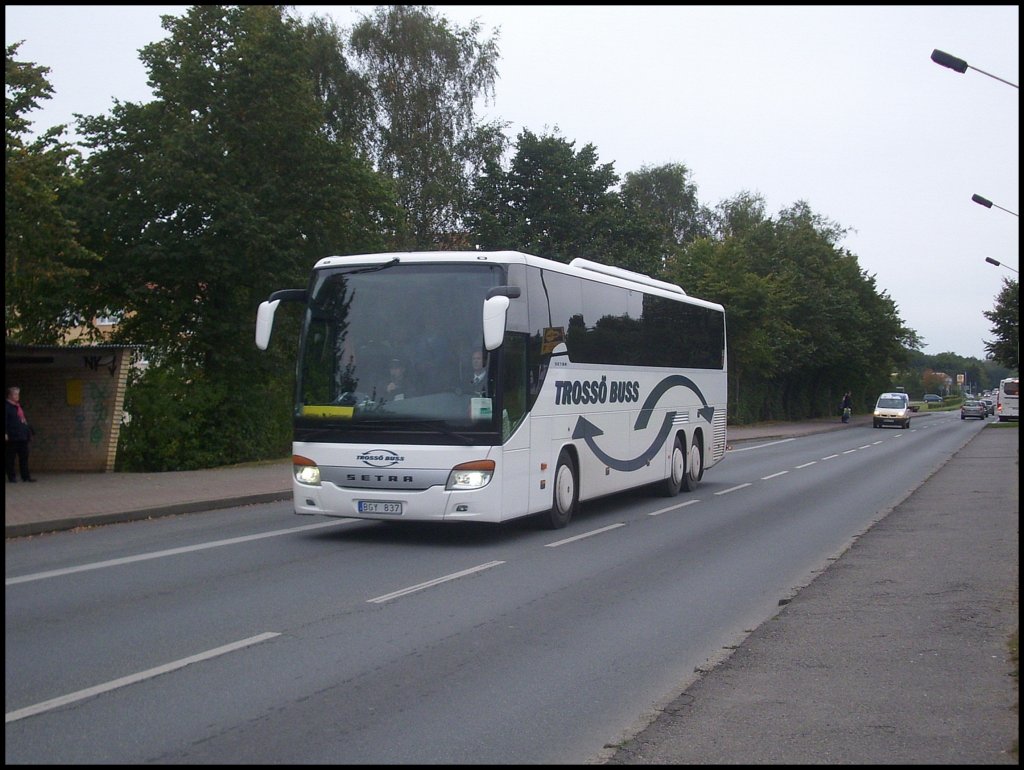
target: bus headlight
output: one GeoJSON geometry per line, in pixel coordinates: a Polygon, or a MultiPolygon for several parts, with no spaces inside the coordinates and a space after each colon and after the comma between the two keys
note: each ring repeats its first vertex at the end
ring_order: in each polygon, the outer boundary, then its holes
{"type": "Polygon", "coordinates": [[[308,458],[297,455],[293,455],[293,471],[295,478],[299,483],[316,486],[320,486],[320,472],[318,467],[314,461],[308,458]]]}
{"type": "Polygon", "coordinates": [[[469,490],[480,489],[489,483],[494,473],[495,463],[491,460],[479,460],[458,465],[454,467],[450,473],[445,487],[447,491],[458,490],[469,490]]]}

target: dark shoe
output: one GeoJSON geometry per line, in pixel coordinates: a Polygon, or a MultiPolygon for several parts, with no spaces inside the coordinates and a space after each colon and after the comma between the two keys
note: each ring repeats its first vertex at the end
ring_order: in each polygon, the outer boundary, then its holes
{"type": "Polygon", "coordinates": [[[18,479],[14,478],[8,478],[8,483],[16,483],[18,479]]]}
{"type": "Polygon", "coordinates": [[[36,479],[32,478],[27,478],[22,480],[25,482],[32,483],[33,483],[37,481],[36,479]]]}

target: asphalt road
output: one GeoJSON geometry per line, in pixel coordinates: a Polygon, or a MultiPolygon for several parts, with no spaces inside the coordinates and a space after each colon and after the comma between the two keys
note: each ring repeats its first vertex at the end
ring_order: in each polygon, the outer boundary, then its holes
{"type": "MultiPolygon", "coordinates": [[[[588,761],[618,764],[691,763],[1017,763],[1007,749],[1017,739],[1016,680],[1010,678],[1005,645],[1009,631],[1017,627],[1018,519],[1018,431],[1015,425],[990,427],[936,414],[950,432],[964,432],[954,456],[867,531],[832,564],[733,649],[696,671],[673,692],[684,691],[638,721],[623,740],[588,761]]],[[[181,623],[193,621],[206,591],[198,574],[181,577],[198,592],[186,602],[172,601],[174,612],[151,614],[137,636],[147,644],[118,649],[120,657],[147,652],[153,660],[168,660],[181,645],[181,623]],[[156,642],[167,650],[146,650],[156,642]]],[[[149,737],[123,729],[147,712],[142,699],[127,713],[112,712],[103,720],[122,749],[161,744],[178,725],[198,718],[198,736],[210,731],[205,710],[235,689],[230,687],[195,704],[195,715],[179,711],[174,723],[140,720],[149,737]]],[[[285,611],[271,614],[292,633],[273,645],[306,641],[293,652],[332,648],[341,637],[318,624],[282,622],[307,608],[293,600],[285,611]]],[[[249,710],[262,698],[275,705],[248,726],[249,738],[276,742],[264,728],[280,708],[283,691],[245,675],[237,682],[249,710]]],[[[39,663],[45,667],[105,659],[119,672],[139,670],[148,665],[111,657],[100,645],[91,656],[81,643],[81,630],[70,626],[68,655],[56,655],[52,646],[39,663]]],[[[216,616],[245,628],[268,608],[255,603],[241,613],[236,605],[251,571],[226,570],[239,584],[216,582],[218,597],[236,597],[216,616]]],[[[228,725],[215,739],[175,742],[177,762],[235,740],[235,759],[257,750],[238,725],[228,725]]],[[[7,757],[46,757],[45,741],[32,751],[27,730],[45,723],[32,720],[7,727],[7,757]]],[[[552,657],[551,677],[566,676],[560,651],[572,649],[573,630],[590,622],[596,608],[581,604],[563,643],[544,642],[552,657]]],[[[448,625],[461,607],[438,603],[432,616],[427,603],[410,601],[393,605],[391,611],[428,613],[418,620],[448,625]]],[[[69,708],[55,718],[74,757],[73,723],[95,723],[96,713],[69,708]]],[[[853,446],[882,438],[902,443],[909,436],[857,426],[843,426],[853,446]]],[[[307,697],[291,723],[296,731],[315,730],[325,712],[307,697]]],[[[318,582],[317,590],[332,593],[336,610],[322,621],[343,620],[337,589],[354,590],[361,604],[366,586],[344,581],[335,587],[318,582]]],[[[353,541],[343,561],[349,574],[349,557],[373,557],[374,529],[367,528],[368,539],[353,541]]],[[[564,683],[577,698],[578,715],[561,708],[558,719],[578,719],[590,707],[572,676],[564,683]]],[[[621,558],[622,544],[610,536],[585,541],[589,548],[621,558]]],[[[476,586],[469,581],[448,584],[465,598],[455,604],[471,608],[476,586]]],[[[464,646],[452,649],[453,670],[465,684],[464,646]]],[[[344,541],[324,535],[317,541],[335,560],[344,541]]],[[[346,665],[352,654],[343,644],[323,666],[346,665]]],[[[210,682],[210,666],[181,679],[202,687],[210,682]]],[[[406,692],[423,668],[415,665],[394,686],[406,692]]],[[[53,596],[70,604],[81,580],[76,580],[53,596]]],[[[11,665],[11,616],[8,620],[8,701],[16,667],[11,665]]],[[[274,646],[252,648],[252,656],[272,664],[274,646]]],[[[95,735],[94,756],[111,756],[94,728],[81,736],[95,735]]],[[[109,582],[111,592],[135,592],[134,580],[109,582]]],[[[507,625],[500,612],[497,626],[482,626],[505,639],[507,625]]],[[[519,642],[523,650],[537,649],[539,640],[527,633],[519,642]]],[[[103,698],[96,705],[104,712],[126,702],[103,698]]],[[[330,688],[314,693],[333,709],[330,688]]],[[[537,698],[523,691],[522,700],[537,709],[537,698]]],[[[444,594],[419,594],[429,602],[440,602],[444,594]]],[[[431,555],[421,546],[414,551],[429,561],[431,555]]],[[[131,690],[126,705],[143,694],[131,690]]],[[[282,546],[261,539],[279,554],[282,546]]],[[[475,545],[472,536],[458,551],[475,545]]],[[[637,527],[627,543],[645,531],[637,527]]],[[[594,578],[607,577],[596,565],[594,578]]],[[[153,598],[166,595],[153,587],[153,598]]]]}
{"type": "Polygon", "coordinates": [[[1019,624],[1019,429],[992,425],[983,430],[919,488],[867,532],[834,563],[709,672],[701,672],[685,691],[651,716],[649,725],[602,758],[612,764],[1018,764],[1019,685],[1006,646],[1019,624]]]}

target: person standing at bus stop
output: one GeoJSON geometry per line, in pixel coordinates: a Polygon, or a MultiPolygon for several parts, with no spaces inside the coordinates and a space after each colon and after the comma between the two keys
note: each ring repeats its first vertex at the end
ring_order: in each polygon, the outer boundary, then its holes
{"type": "Polygon", "coordinates": [[[18,468],[22,480],[26,482],[34,482],[29,470],[29,448],[32,432],[20,402],[20,387],[12,386],[6,389],[5,416],[5,430],[6,470],[8,482],[14,484],[17,480],[15,464],[17,459],[18,468]]]}

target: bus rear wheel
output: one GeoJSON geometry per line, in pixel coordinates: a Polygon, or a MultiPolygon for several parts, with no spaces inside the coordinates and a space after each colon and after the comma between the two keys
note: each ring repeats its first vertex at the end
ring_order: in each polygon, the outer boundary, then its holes
{"type": "Polygon", "coordinates": [[[553,500],[551,509],[541,516],[541,522],[547,529],[559,529],[567,526],[578,505],[579,493],[578,476],[574,462],[568,452],[562,451],[559,457],[554,474],[553,500]]]}
{"type": "Polygon", "coordinates": [[[687,458],[685,471],[682,480],[682,489],[686,492],[691,492],[696,489],[703,474],[703,458],[702,449],[698,442],[699,435],[695,435],[687,458]]]}

